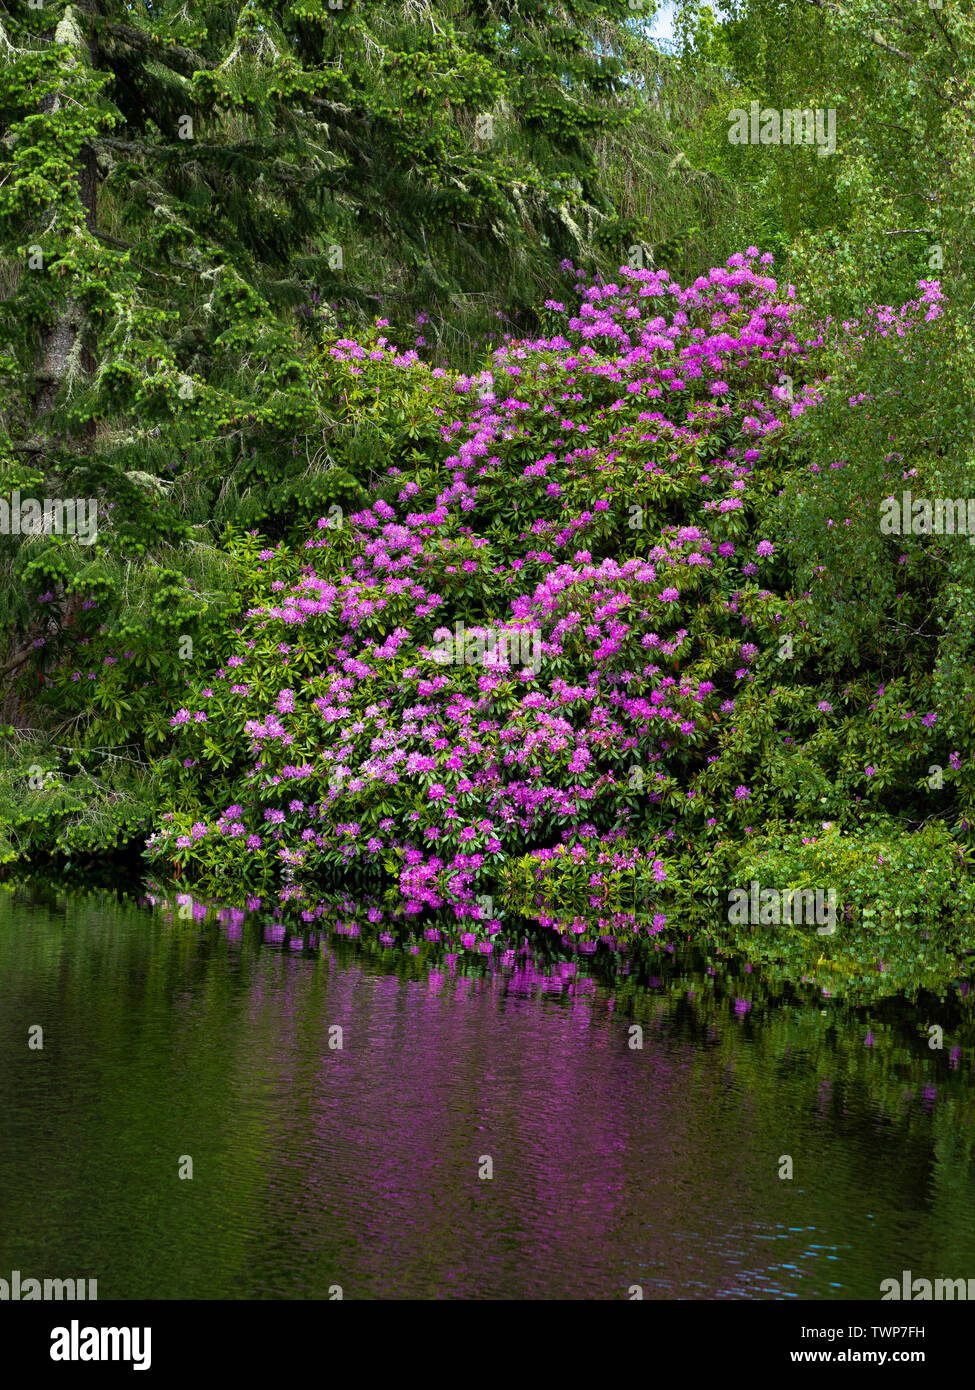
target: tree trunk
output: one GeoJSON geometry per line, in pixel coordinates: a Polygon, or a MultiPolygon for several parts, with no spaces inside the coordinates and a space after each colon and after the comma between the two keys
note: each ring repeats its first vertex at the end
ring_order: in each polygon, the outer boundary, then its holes
{"type": "MultiPolygon", "coordinates": [[[[36,418],[48,415],[68,375],[72,356],[79,352],[83,370],[90,373],[95,363],[85,344],[79,342],[84,316],[83,307],[70,299],[58,317],[42,327],[34,402],[36,418]]],[[[86,144],[81,151],[78,163],[78,184],[87,230],[94,233],[97,213],[97,166],[95,149],[86,144]]],[[[89,6],[67,6],[55,34],[55,42],[73,49],[73,61],[92,66],[93,54],[79,22],[79,12],[89,6]]],[[[60,95],[55,93],[43,98],[40,104],[41,112],[56,112],[62,103],[60,95]]],[[[94,437],[93,421],[86,431],[86,437],[94,437]]]]}

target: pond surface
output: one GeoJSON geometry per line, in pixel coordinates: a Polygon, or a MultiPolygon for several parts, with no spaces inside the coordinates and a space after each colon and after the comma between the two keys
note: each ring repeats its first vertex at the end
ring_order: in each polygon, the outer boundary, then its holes
{"type": "Polygon", "coordinates": [[[626,1299],[637,1284],[647,1299],[877,1299],[885,1277],[975,1277],[975,1176],[972,1164],[973,1081],[969,997],[855,1008],[838,1001],[808,1001],[742,963],[670,938],[639,967],[609,956],[571,959],[556,948],[503,961],[334,939],[307,948],[239,914],[183,921],[107,893],[71,895],[8,886],[0,892],[0,1276],[97,1278],[99,1298],[328,1298],[339,1285],[345,1298],[626,1299]],[[930,1024],[945,1026],[944,1049],[928,1048],[930,1024]]]}

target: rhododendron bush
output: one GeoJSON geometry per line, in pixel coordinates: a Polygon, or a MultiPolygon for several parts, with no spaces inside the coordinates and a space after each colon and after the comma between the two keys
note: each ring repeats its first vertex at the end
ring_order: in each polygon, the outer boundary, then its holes
{"type": "Polygon", "coordinates": [[[272,889],[300,907],[336,880],[383,892],[409,914],[446,907],[490,934],[504,903],[563,901],[618,913],[639,896],[650,932],[662,927],[667,899],[726,882],[733,849],[757,834],[798,836],[827,820],[843,828],[900,811],[931,761],[943,763],[964,799],[962,739],[942,748],[935,708],[917,704],[924,682],[855,683],[819,659],[822,638],[809,624],[810,592],[798,590],[776,507],[790,478],[818,479],[802,443],[801,423],[829,390],[827,357],[843,334],[854,344],[878,333],[905,340],[937,330],[939,286],[923,283],[917,302],[859,325],[814,325],[772,276],[771,257],[752,249],[682,289],[663,271],[621,269],[617,283],[576,286],[546,303],[548,337],[505,343],[474,377],[433,369],[376,333],[363,343],[342,339],[324,351],[316,368],[320,389],[359,431],[394,393],[422,445],[409,468],[381,468],[366,507],[345,515],[335,506],[299,544],[270,545],[254,531],[233,537],[233,558],[243,578],[243,615],[223,663],[191,682],[171,721],[174,748],[162,767],[168,803],[147,848],[150,859],[213,888],[272,889]]]}

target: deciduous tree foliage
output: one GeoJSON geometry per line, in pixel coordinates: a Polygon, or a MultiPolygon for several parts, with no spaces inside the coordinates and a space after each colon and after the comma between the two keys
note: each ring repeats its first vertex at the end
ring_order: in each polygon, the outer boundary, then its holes
{"type": "Polygon", "coordinates": [[[750,238],[771,249],[801,285],[804,300],[820,312],[859,314],[867,303],[903,303],[921,278],[935,273],[966,307],[975,297],[975,240],[971,215],[975,185],[975,13],[970,5],[940,0],[718,0],[712,8],[694,0],[679,0],[678,29],[686,40],[681,62],[709,84],[711,96],[696,130],[687,135],[691,158],[730,178],[737,207],[727,220],[727,255],[750,238]],[[729,111],[753,100],[770,109],[819,108],[836,112],[837,150],[822,157],[815,148],[728,143],[729,111]]]}

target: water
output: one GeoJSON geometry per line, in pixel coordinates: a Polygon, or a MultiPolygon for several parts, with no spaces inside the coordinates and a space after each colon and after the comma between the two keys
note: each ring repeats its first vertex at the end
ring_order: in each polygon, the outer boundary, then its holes
{"type": "Polygon", "coordinates": [[[821,1007],[740,962],[682,944],[615,978],[611,960],[520,959],[508,969],[474,956],[445,961],[428,942],[415,953],[341,940],[307,950],[267,938],[259,925],[175,920],[104,893],[75,896],[8,888],[0,892],[0,1276],[97,1278],[99,1298],[330,1298],[340,1286],[344,1298],[627,1298],[634,1284],[649,1298],[877,1299],[884,1277],[975,1277],[970,999],[821,1007]],[[932,1006],[948,1024],[942,1052],[926,1046],[932,1006]],[[26,1046],[31,1026],[43,1027],[43,1051],[26,1046]],[[779,1178],[784,1155],[792,1157],[793,1179],[779,1178]],[[189,1156],[193,1179],[178,1177],[189,1156]]]}

